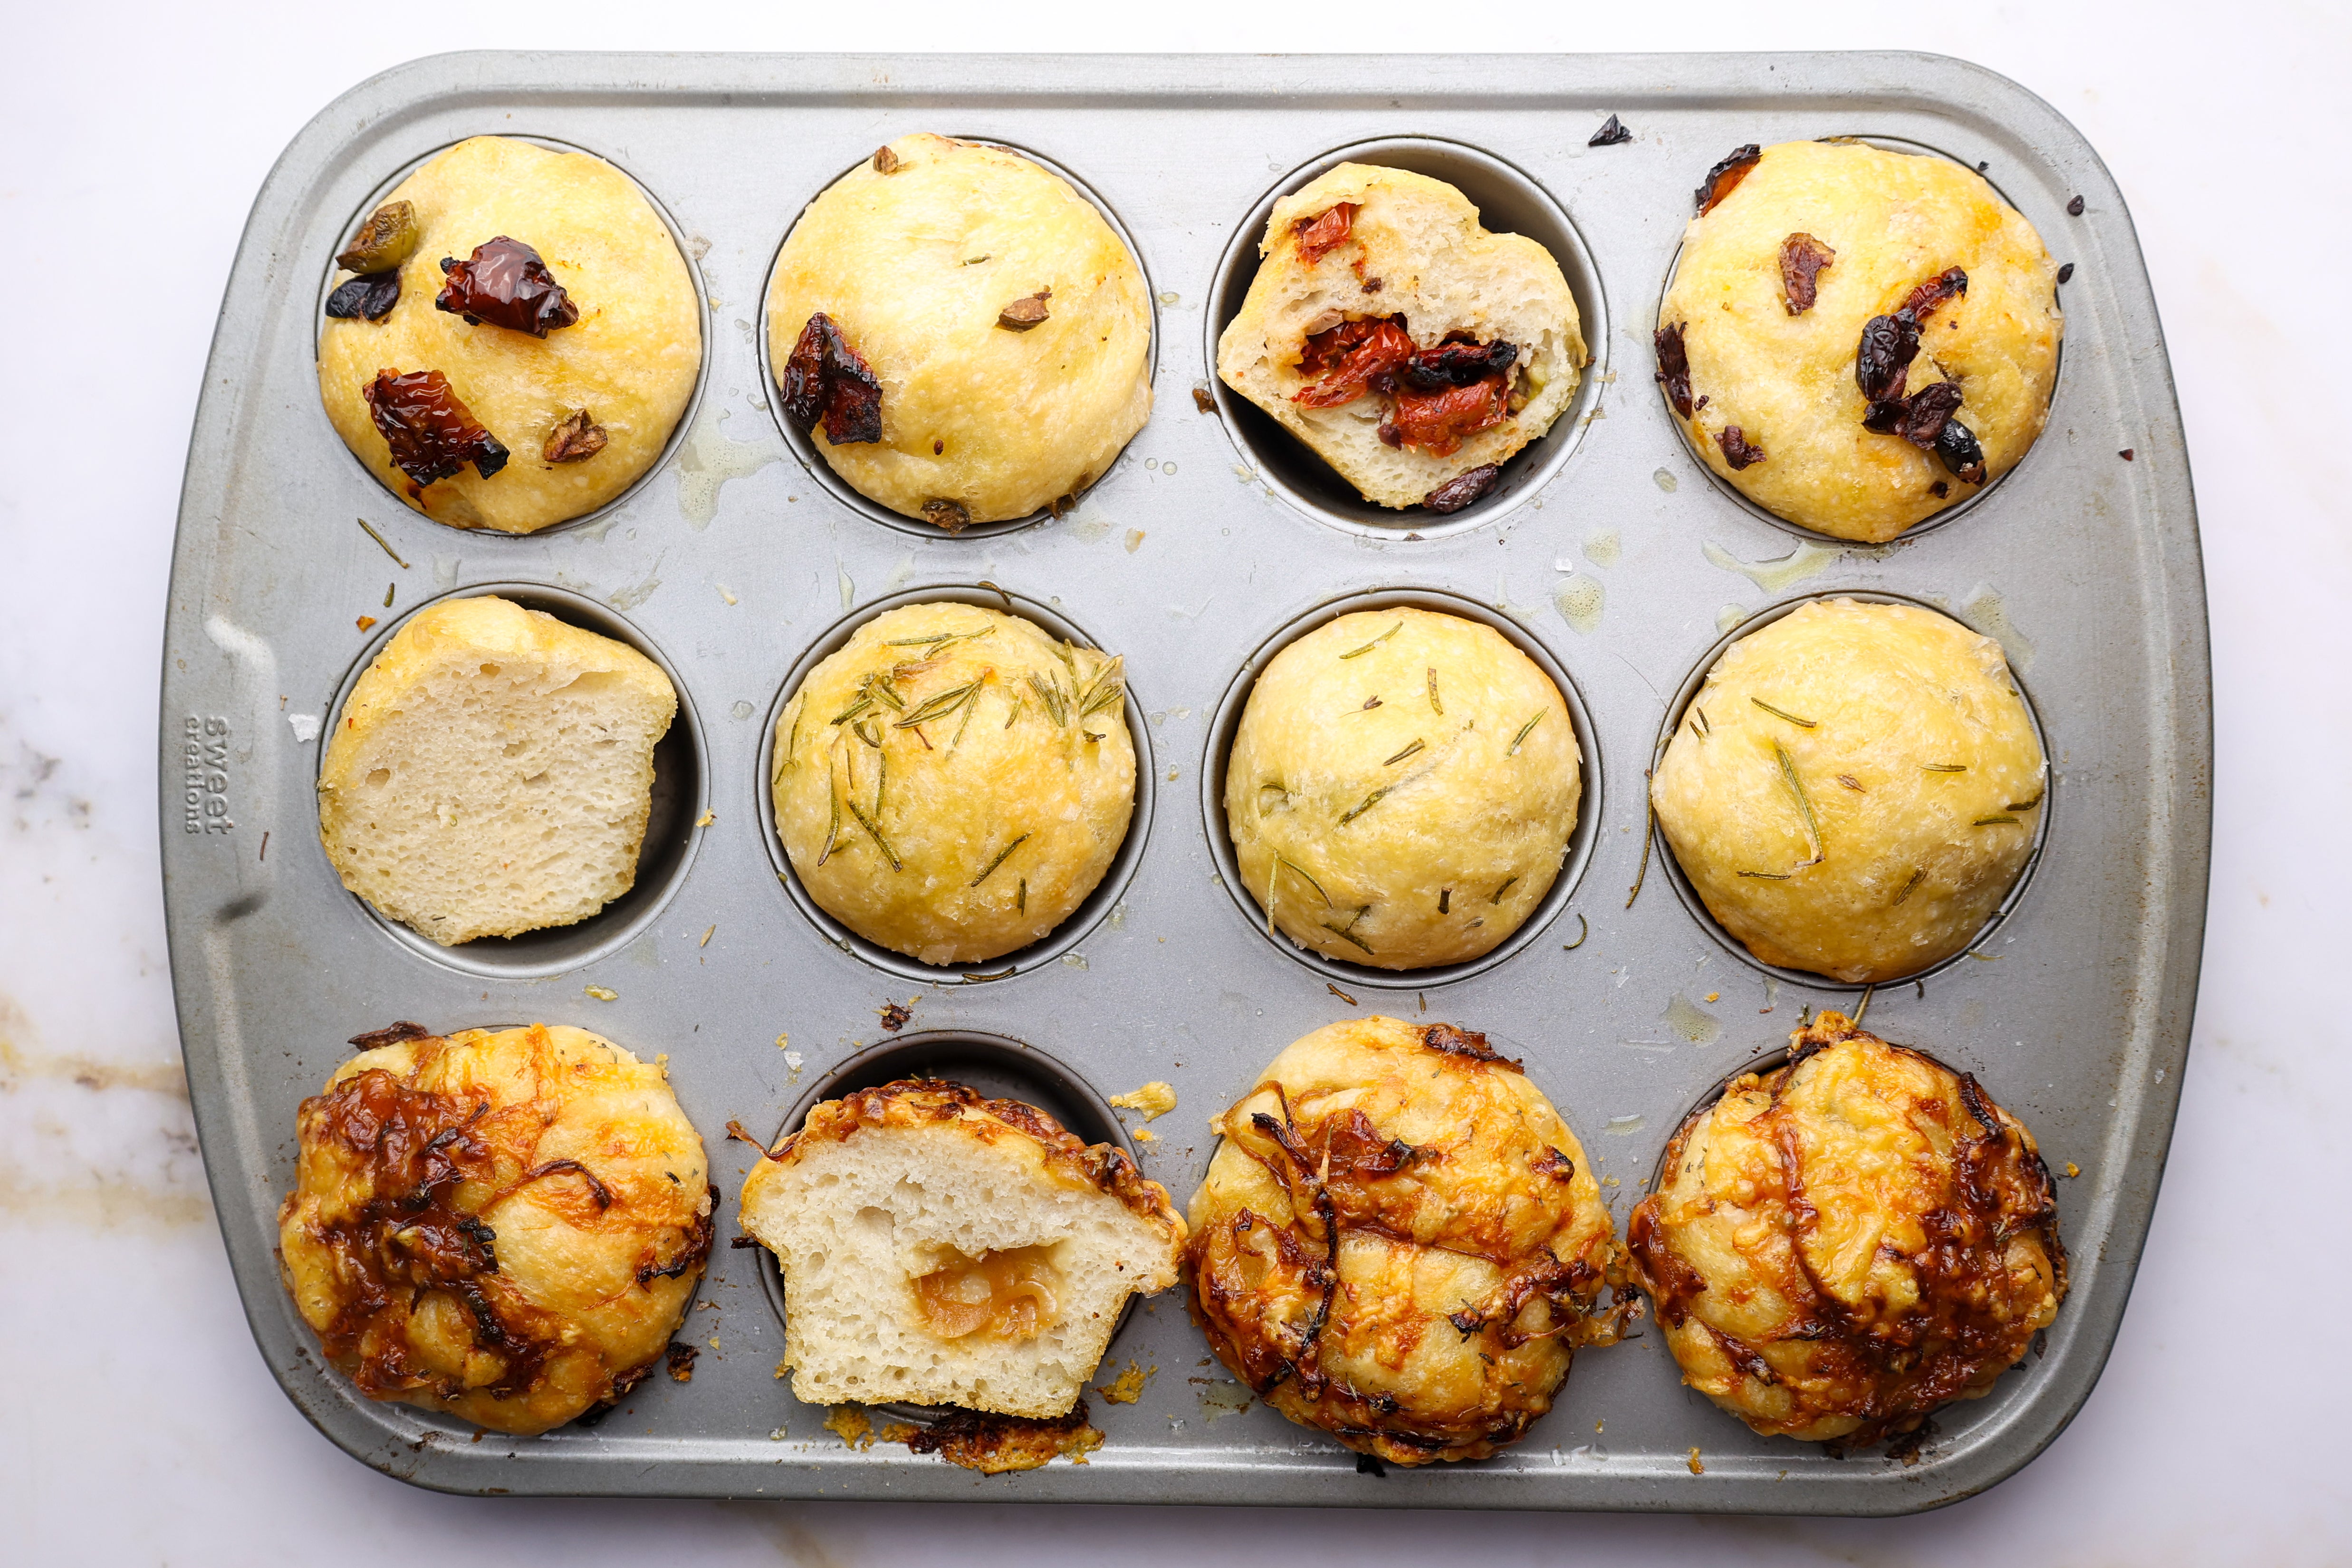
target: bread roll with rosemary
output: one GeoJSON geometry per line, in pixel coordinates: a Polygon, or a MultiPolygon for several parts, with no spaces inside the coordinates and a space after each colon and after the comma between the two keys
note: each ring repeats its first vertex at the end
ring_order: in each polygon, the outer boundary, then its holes
{"type": "Polygon", "coordinates": [[[820,906],[865,939],[934,965],[983,962],[1027,946],[1050,933],[1096,889],[1125,840],[1134,804],[1136,752],[1127,723],[1122,660],[1059,641],[1024,616],[943,601],[893,608],[866,623],[807,676],[780,714],[773,743],[772,784],[777,826],[797,878],[820,906]]]}
{"type": "Polygon", "coordinates": [[[1669,1142],[1660,1190],[1638,1203],[1629,1221],[1629,1250],[1685,1382],[1760,1434],[1859,1447],[1916,1430],[1948,1400],[1982,1398],[2053,1320],[2068,1287],[2053,1183],[2030,1131],[1990,1099],[1977,1081],[1912,1048],[1890,1045],[1831,1010],[1793,1034],[1789,1065],[1743,1076],[1686,1121],[1669,1142]]]}
{"type": "Polygon", "coordinates": [[[671,1093],[665,1069],[586,1031],[562,1026],[462,1031],[443,1038],[406,1022],[352,1040],[361,1048],[299,1112],[297,1183],[278,1213],[283,1280],[331,1363],[369,1396],[446,1412],[497,1431],[532,1436],[620,1398],[654,1367],[693,1300],[710,1247],[714,1199],[701,1141],[671,1093]]]}
{"type": "Polygon", "coordinates": [[[1453,185],[1407,170],[1344,163],[1276,202],[1259,246],[1261,263],[1239,312],[1219,336],[1218,375],[1307,446],[1370,502],[1386,507],[1456,510],[1491,490],[1503,462],[1546,432],[1572,399],[1587,356],[1576,303],[1556,259],[1535,239],[1485,230],[1476,207],[1453,185]]]}
{"type": "Polygon", "coordinates": [[[1969,496],[2017,464],[2044,427],[2063,326],[2055,266],[2036,230],[1976,172],[1942,155],[1894,153],[1847,140],[1742,148],[1710,173],[1658,314],[1656,347],[1668,401],[1706,464],[1759,505],[1790,521],[1843,539],[1883,542],[1969,496]]]}
{"type": "Polygon", "coordinates": [[[1656,767],[1650,795],[1672,853],[1711,913],[1760,961],[1856,983],[1894,981],[1944,961],[1973,942],[2030,860],[2044,795],[2047,764],[2000,644],[1927,608],[1836,599],[1810,602],[1733,644],[1708,673],[1656,767]]]}
{"type": "Polygon", "coordinates": [[[1574,1133],[1521,1068],[1471,1030],[1374,1016],[1335,1022],[1281,1051],[1249,1092],[1212,1124],[1222,1139],[1189,1208],[1192,1312],[1223,1364],[1276,1411],[1392,1464],[1487,1458],[1521,1437],[1549,1407],[1578,1347],[1612,1342],[1624,1312],[1599,1304],[1604,1287],[1623,1279],[1622,1255],[1596,1182],[1574,1133]]]}
{"type": "Polygon", "coordinates": [[[1223,806],[1244,885],[1276,930],[1323,956],[1388,970],[1416,969],[1465,962],[1491,951],[1532,915],[1559,874],[1581,796],[1580,753],[1562,694],[1538,665],[1490,626],[1439,612],[1401,607],[1346,614],[1300,637],[1272,658],[1251,689],[1226,764],[1223,806]]]}
{"type": "Polygon", "coordinates": [[[785,411],[846,484],[886,508],[955,531],[970,524],[1023,518],[1072,498],[1103,477],[1150,412],[1151,300],[1139,264],[1098,210],[1061,177],[1008,149],[917,133],[894,140],[826,189],[799,217],[781,250],[767,299],[767,333],[785,411]]]}
{"type": "Polygon", "coordinates": [[[632,889],[651,806],[655,749],[676,716],[677,695],[662,668],[632,647],[494,596],[440,601],[410,618],[375,657],[336,716],[318,779],[320,840],[346,889],[442,946],[576,923],[632,889]]]}
{"type": "Polygon", "coordinates": [[[619,496],[657,460],[690,399],[701,367],[700,314],[689,271],[668,228],[633,181],[593,154],[555,152],[516,138],[473,137],[432,158],[399,184],[342,254],[317,353],[320,393],[331,422],[362,463],[407,506],[451,527],[526,534],[587,513],[619,496]]]}
{"type": "Polygon", "coordinates": [[[1094,1374],[1130,1294],[1152,1295],[1176,1282],[1187,1230],[1166,1194],[1114,1145],[1086,1145],[1037,1108],[932,1079],[898,1081],[821,1103],[747,1175],[740,1204],[741,1227],[776,1253],[785,1276],[786,1352],[795,1397],[807,1404],[906,1401],[1031,1418],[1067,1415],[1094,1374]]]}

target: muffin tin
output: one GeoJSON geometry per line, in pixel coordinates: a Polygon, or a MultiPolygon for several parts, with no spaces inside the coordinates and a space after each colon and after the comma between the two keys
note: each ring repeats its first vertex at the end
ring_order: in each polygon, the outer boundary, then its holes
{"type": "Polygon", "coordinates": [[[460,1491],[1895,1513],[1990,1487],[2038,1453],[2088,1395],[2116,1330],[2161,1173],[2193,1006],[2207,870],[2210,726],[2203,593],[2186,457],[2149,284],[2116,186],[2074,129],[2022,89],[1969,64],[1915,54],[1527,58],[826,58],[478,54],[420,60],[361,85],[299,134],[261,191],[231,278],[190,451],[167,619],[160,758],[166,903],[188,1076],[217,1210],[257,1341],[291,1400],[346,1452],[405,1480],[460,1491]],[[526,1019],[585,1026],[667,1066],[720,1183],[722,1237],[753,1149],[723,1139],[730,1118],[764,1136],[817,1093],[878,1070],[873,1052],[971,1061],[984,1088],[1060,1104],[1088,1134],[1142,1124],[1107,1098],[1164,1079],[1181,1104],[1127,1143],[1181,1202],[1214,1146],[1205,1126],[1297,1035],[1359,1010],[1461,1022],[1519,1054],[1586,1142],[1621,1226],[1676,1125],[1736,1068],[1780,1047],[1806,1007],[1856,1005],[1853,987],[1756,968],[1682,898],[1662,843],[1628,909],[1646,839],[1643,781],[1665,721],[1734,620],[1839,591],[1928,602],[2002,639],[2034,700],[2059,802],[2031,878],[1968,959],[1872,994],[1867,1026],[1975,1073],[2037,1133],[2060,1183],[2074,1287],[2046,1343],[1985,1401],[1948,1408],[1913,1462],[1757,1437],[1682,1385],[1655,1333],[1580,1357],[1555,1410],[1496,1460],[1386,1473],[1256,1405],[1213,1362],[1175,1292],[1132,1311],[1097,1380],[1150,1368],[1139,1403],[1087,1402],[1108,1443],[1087,1462],[989,1479],[888,1444],[850,1447],[772,1374],[782,1343],[764,1254],[720,1247],[679,1339],[701,1350],[691,1383],[654,1376],[604,1421],[519,1441],[361,1395],[328,1370],[277,1279],[275,1212],[292,1178],[294,1115],[362,1030],[410,1017],[437,1030],[526,1019]],[[1820,541],[1734,500],[1690,457],[1651,380],[1650,324],[1701,174],[1737,143],[1853,133],[1979,162],[2073,272],[2065,359],[2047,433],[2017,469],[1959,516],[1876,548],[1820,541]],[[1120,460],[1070,514],[948,539],[877,520],[771,418],[761,302],[776,250],[803,204],[884,139],[918,129],[1003,142],[1054,163],[1113,216],[1157,289],[1155,411],[1120,460]],[[407,510],[351,459],[320,411],[312,359],[325,269],[352,225],[417,159],[482,132],[593,150],[639,180],[680,235],[704,295],[706,363],[696,403],[659,468],[595,516],[526,538],[455,532],[407,510]],[[1556,893],[1493,961],[1407,977],[1328,963],[1268,935],[1228,876],[1215,782],[1245,672],[1304,627],[1354,602],[1460,599],[1564,675],[1588,768],[1580,834],[1556,893]],[[1126,656],[1140,774],[1131,837],[1099,894],[1044,943],[997,964],[937,970],[863,946],[798,897],[765,806],[769,728],[791,680],[864,616],[910,595],[1013,605],[1126,656]],[[444,951],[384,923],[341,889],[316,837],[317,733],[385,636],[433,598],[495,590],[630,642],[665,664],[681,694],[636,893],[570,930],[444,951]],[[1552,246],[1577,292],[1594,363],[1574,407],[1482,503],[1451,517],[1374,514],[1211,377],[1207,353],[1245,289],[1266,205],[1345,154],[1427,169],[1552,246]],[[1635,140],[1586,144],[1612,111],[1635,140]],[[902,1036],[877,1017],[890,1001],[912,1007],[902,1036]]]}

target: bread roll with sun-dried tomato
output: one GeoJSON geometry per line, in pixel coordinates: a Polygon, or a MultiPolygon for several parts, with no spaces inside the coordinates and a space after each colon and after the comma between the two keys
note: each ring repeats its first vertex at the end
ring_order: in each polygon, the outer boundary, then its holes
{"type": "Polygon", "coordinates": [[[2045,792],[2046,760],[1999,643],[1924,607],[1840,600],[1810,602],[1733,644],[1710,670],[1655,769],[1650,795],[1673,855],[1710,912],[1760,961],[1860,983],[1895,980],[1948,959],[1973,941],[2017,880],[2031,856],[2045,792]]]}
{"type": "Polygon", "coordinates": [[[778,258],[766,305],[770,352],[787,414],[846,484],[884,507],[954,531],[970,524],[1023,518],[1075,496],[1103,477],[1150,413],[1150,299],[1139,267],[1101,213],[1065,180],[1013,151],[918,133],[890,142],[817,196],[795,223],[778,258]]]}
{"type": "Polygon", "coordinates": [[[1124,841],[1133,810],[1136,766],[1120,658],[1061,642],[1025,617],[947,601],[894,608],[868,621],[805,678],[780,714],[771,760],[775,823],[799,881],[820,906],[866,939],[932,964],[978,963],[1016,951],[1049,934],[1097,888],[1124,841]]]}
{"type": "Polygon", "coordinates": [[[1686,1383],[1761,1434],[1860,1447],[1916,1429],[1944,1402],[1984,1396],[2054,1318],[2068,1284],[2052,1181],[2030,1132],[1975,1082],[1918,1051],[1888,1044],[1832,1010],[1794,1034],[1790,1065],[1735,1080],[1717,1101],[1695,1112],[1669,1142],[1661,1189],[1637,1205],[1629,1221],[1630,1253],[1686,1383]]]}
{"type": "Polygon", "coordinates": [[[1754,501],[1790,521],[1839,538],[1882,542],[1952,505],[2017,465],[2044,426],[2063,331],[2055,267],[2036,230],[1977,173],[1941,155],[1895,153],[1854,142],[1801,142],[1739,150],[1709,174],[1659,313],[1655,346],[1669,402],[1706,463],[1754,501]]]}
{"type": "Polygon", "coordinates": [[[1522,1070],[1473,1031],[1371,1016],[1318,1028],[1279,1053],[1246,1095],[1212,1124],[1223,1138],[1189,1209],[1192,1312],[1223,1364],[1276,1410],[1360,1452],[1402,1465],[1486,1458],[1520,1437],[1550,1406],[1578,1346],[1613,1342],[1622,1312],[1598,1304],[1605,1283],[1623,1277],[1612,1222],[1575,1134],[1522,1070]]]}
{"type": "Polygon", "coordinates": [[[1304,635],[1274,657],[1251,689],[1227,762],[1223,802],[1244,887],[1285,936],[1322,955],[1384,970],[1421,969],[1468,961],[1492,951],[1535,912],[1559,875],[1581,801],[1580,752],[1562,694],[1541,668],[1493,628],[1459,616],[1403,606],[1344,615],[1304,635]]]}
{"type": "Polygon", "coordinates": [[[352,1040],[362,1049],[299,1108],[297,1183],[279,1210],[279,1248],[284,1281],[331,1363],[370,1397],[444,1411],[500,1432],[534,1435],[621,1397],[653,1368],[693,1300],[711,1242],[713,1197],[702,1142],[669,1089],[665,1069],[586,1031],[561,1026],[463,1031],[443,1038],[405,1022],[352,1040]]]}
{"type": "Polygon", "coordinates": [[[402,182],[343,253],[317,353],[320,392],[331,424],[365,466],[410,507],[453,527],[525,534],[584,514],[614,499],[658,459],[690,398],[701,363],[700,314],[688,268],[669,230],[636,185],[617,168],[588,153],[559,153],[515,138],[474,137],[436,156],[402,182]]]}
{"type": "Polygon", "coordinates": [[[1240,310],[1218,340],[1217,373],[1228,385],[1267,412],[1377,506],[1457,510],[1491,489],[1499,464],[1544,434],[1573,397],[1587,356],[1575,300],[1557,262],[1535,239],[1485,230],[1476,207],[1451,184],[1402,169],[1344,163],[1276,204],[1258,248],[1262,261],[1240,310]]]}

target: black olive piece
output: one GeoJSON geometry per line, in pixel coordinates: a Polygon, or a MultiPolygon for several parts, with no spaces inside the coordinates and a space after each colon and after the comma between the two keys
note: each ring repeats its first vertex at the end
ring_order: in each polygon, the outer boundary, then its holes
{"type": "Polygon", "coordinates": [[[1686,420],[1694,415],[1689,368],[1684,339],[1685,322],[1660,328],[1654,332],[1654,345],[1658,364],[1655,379],[1663,385],[1676,414],[1686,420]]]}
{"type": "Polygon", "coordinates": [[[1620,144],[1631,141],[1633,134],[1622,124],[1618,115],[1612,112],[1589,141],[1588,146],[1597,148],[1620,144]]]}
{"type": "Polygon", "coordinates": [[[400,274],[395,270],[351,279],[331,292],[324,310],[328,317],[341,320],[363,318],[372,321],[380,321],[394,308],[400,296],[400,274]]]}
{"type": "Polygon", "coordinates": [[[2082,216],[2085,209],[2085,199],[2078,194],[2068,202],[2066,208],[2068,215],[2074,216],[2082,216]]]}
{"type": "Polygon", "coordinates": [[[1908,366],[1919,350],[1918,322],[1906,312],[1899,311],[1892,316],[1874,316],[1866,322],[1860,336],[1855,372],[1857,383],[1864,396],[1874,402],[1898,400],[1904,395],[1908,366]]]}
{"type": "Polygon", "coordinates": [[[2075,269],[2075,263],[2068,262],[2059,268],[2056,277],[2057,283],[2063,285],[2070,282],[2075,269]]]}
{"type": "Polygon", "coordinates": [[[1759,144],[1749,143],[1738,148],[1710,169],[1704,182],[1695,192],[1695,203],[1699,213],[1705,214],[1730,195],[1761,157],[1759,144]]]}
{"type": "Polygon", "coordinates": [[[1946,468],[1957,478],[1969,484],[1980,486],[1986,482],[1986,468],[1980,445],[1971,430],[1956,417],[1946,421],[1935,440],[1935,451],[1946,468]]]}

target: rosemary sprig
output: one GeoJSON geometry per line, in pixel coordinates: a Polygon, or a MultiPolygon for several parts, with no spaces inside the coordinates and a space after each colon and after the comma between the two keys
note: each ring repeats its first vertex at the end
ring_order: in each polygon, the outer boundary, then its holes
{"type": "Polygon", "coordinates": [[[1404,760],[1424,749],[1424,741],[1417,737],[1406,746],[1386,760],[1381,765],[1391,766],[1404,760]]]}
{"type": "Polygon", "coordinates": [[[2020,818],[2004,811],[1981,816],[1973,821],[1972,826],[1979,826],[2000,825],[2020,825],[2020,818]]]}
{"type": "Polygon", "coordinates": [[[1050,678],[1042,678],[1033,672],[1026,677],[1027,683],[1040,698],[1057,728],[1065,728],[1068,723],[1065,699],[1057,682],[1050,678]]]}
{"type": "Polygon", "coordinates": [[[980,683],[976,680],[935,695],[894,724],[894,729],[910,729],[919,724],[938,719],[955,710],[977,691],[980,683]]]}
{"type": "Polygon", "coordinates": [[[906,710],[904,701],[892,689],[892,680],[888,675],[878,672],[867,674],[865,680],[865,689],[895,710],[902,712],[906,710]]]}
{"type": "Polygon", "coordinates": [[[888,863],[894,873],[902,870],[903,865],[899,858],[887,843],[876,823],[862,811],[854,800],[845,800],[842,804],[845,805],[852,816],[871,839],[888,863]]]}
{"type": "Polygon", "coordinates": [[[1393,786],[1384,786],[1372,792],[1360,803],[1339,818],[1337,826],[1345,826],[1375,805],[1389,793],[1393,786]]]}
{"type": "MultiPolygon", "coordinates": [[[[972,880],[968,887],[974,888],[981,886],[1004,861],[1016,849],[1031,837],[1034,833],[1024,832],[1003,847],[972,880]]],[[[1025,900],[1025,879],[1023,883],[1024,894],[1025,900]]]]}
{"type": "Polygon", "coordinates": [[[1806,729],[1818,728],[1817,721],[1799,717],[1751,696],[1749,700],[1755,706],[1783,720],[1806,729]]]}
{"type": "Polygon", "coordinates": [[[1923,771],[1943,773],[1958,773],[1969,771],[1967,764],[1929,763],[1921,764],[1923,771]]]}
{"type": "Polygon", "coordinates": [[[1793,761],[1784,748],[1775,742],[1772,747],[1784,781],[1802,814],[1810,840],[1811,857],[1803,865],[1808,866],[1820,863],[1826,856],[1813,808],[1797,773],[1793,761]]]}
{"type": "Polygon", "coordinates": [[[1507,756],[1515,756],[1519,751],[1524,741],[1545,715],[1548,710],[1538,710],[1516,733],[1507,752],[1507,756]]]}
{"type": "Polygon", "coordinates": [[[1902,889],[1892,901],[1891,907],[1900,906],[1910,896],[1925,877],[1926,873],[1924,868],[1916,868],[1902,889]]]}
{"type": "Polygon", "coordinates": [[[859,715],[874,705],[874,700],[870,692],[862,694],[851,705],[829,721],[834,726],[843,725],[859,715]]]}
{"type": "Polygon", "coordinates": [[[1123,656],[1115,656],[1098,668],[1093,681],[1076,702],[1078,717],[1082,719],[1123,700],[1125,693],[1123,679],[1123,656]]]}
{"type": "Polygon", "coordinates": [[[1343,660],[1354,658],[1369,652],[1397,634],[1402,628],[1402,622],[1400,620],[1370,641],[1338,657],[1343,660]]]}

